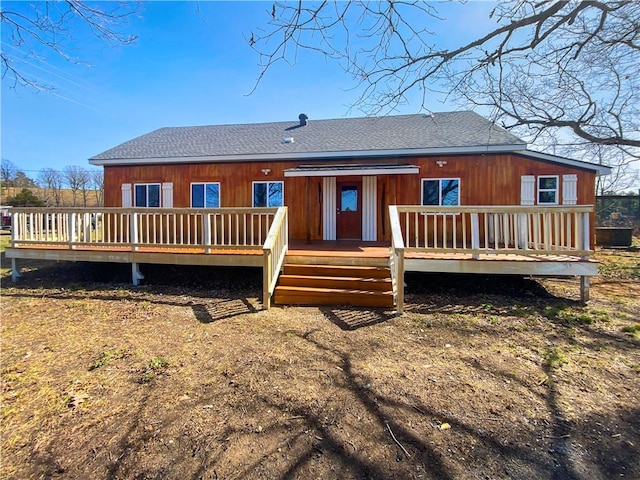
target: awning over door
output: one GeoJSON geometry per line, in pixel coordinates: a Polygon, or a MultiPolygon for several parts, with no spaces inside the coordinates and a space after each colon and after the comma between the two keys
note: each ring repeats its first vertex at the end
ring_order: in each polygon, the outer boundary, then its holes
{"type": "Polygon", "coordinates": [[[329,177],[353,175],[371,176],[378,175],[386,175],[415,174],[419,173],[419,167],[411,164],[348,164],[346,165],[301,165],[284,171],[284,177],[329,177]]]}

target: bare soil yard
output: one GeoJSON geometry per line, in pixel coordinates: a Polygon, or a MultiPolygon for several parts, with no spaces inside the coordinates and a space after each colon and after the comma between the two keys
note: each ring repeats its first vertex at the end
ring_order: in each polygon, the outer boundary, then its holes
{"type": "Polygon", "coordinates": [[[7,479],[38,478],[176,479],[293,478],[353,479],[468,478],[560,478],[579,479],[640,478],[640,253],[600,251],[603,275],[592,282],[591,303],[579,305],[577,280],[540,280],[487,277],[408,275],[407,312],[399,318],[386,311],[345,308],[278,308],[260,311],[261,272],[248,269],[213,269],[146,266],[146,286],[130,287],[128,266],[84,264],[30,264],[19,284],[11,285],[6,260],[2,265],[1,327],[2,425],[0,477],[7,479]]]}

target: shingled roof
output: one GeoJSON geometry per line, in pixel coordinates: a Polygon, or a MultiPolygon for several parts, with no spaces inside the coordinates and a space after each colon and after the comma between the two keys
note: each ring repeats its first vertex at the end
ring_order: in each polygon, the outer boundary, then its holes
{"type": "Polygon", "coordinates": [[[317,120],[310,119],[305,126],[298,121],[288,122],[162,128],[129,141],[91,158],[90,162],[95,165],[207,161],[260,160],[293,158],[331,158],[368,155],[403,155],[436,153],[460,153],[507,150],[512,151],[526,149],[526,143],[472,111],[443,113],[317,120]]]}

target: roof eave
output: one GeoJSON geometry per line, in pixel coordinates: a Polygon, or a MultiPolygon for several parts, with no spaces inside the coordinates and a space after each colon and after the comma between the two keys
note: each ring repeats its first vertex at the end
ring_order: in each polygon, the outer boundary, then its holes
{"type": "Polygon", "coordinates": [[[371,157],[437,155],[473,154],[509,152],[521,151],[526,148],[526,144],[509,144],[507,145],[491,145],[460,147],[439,147],[416,149],[399,149],[317,152],[267,153],[263,154],[219,155],[176,157],[120,158],[107,159],[95,158],[88,159],[90,164],[98,166],[122,165],[159,164],[188,163],[208,163],[263,161],[294,160],[330,159],[371,157]]]}
{"type": "Polygon", "coordinates": [[[612,168],[607,166],[586,162],[565,157],[561,157],[530,150],[523,150],[515,153],[537,159],[559,164],[575,167],[596,172],[597,176],[612,174],[612,168]]]}

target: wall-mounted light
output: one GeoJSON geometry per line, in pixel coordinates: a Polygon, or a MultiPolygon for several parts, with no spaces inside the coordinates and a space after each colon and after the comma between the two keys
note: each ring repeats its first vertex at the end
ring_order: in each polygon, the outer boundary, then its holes
{"type": "Polygon", "coordinates": [[[263,170],[262,168],[262,173],[266,176],[267,174],[268,176],[271,171],[272,170],[268,168],[264,168],[263,170]]]}
{"type": "Polygon", "coordinates": [[[446,162],[448,161],[443,160],[440,160],[436,161],[437,166],[441,168],[448,163],[446,162]]]}

